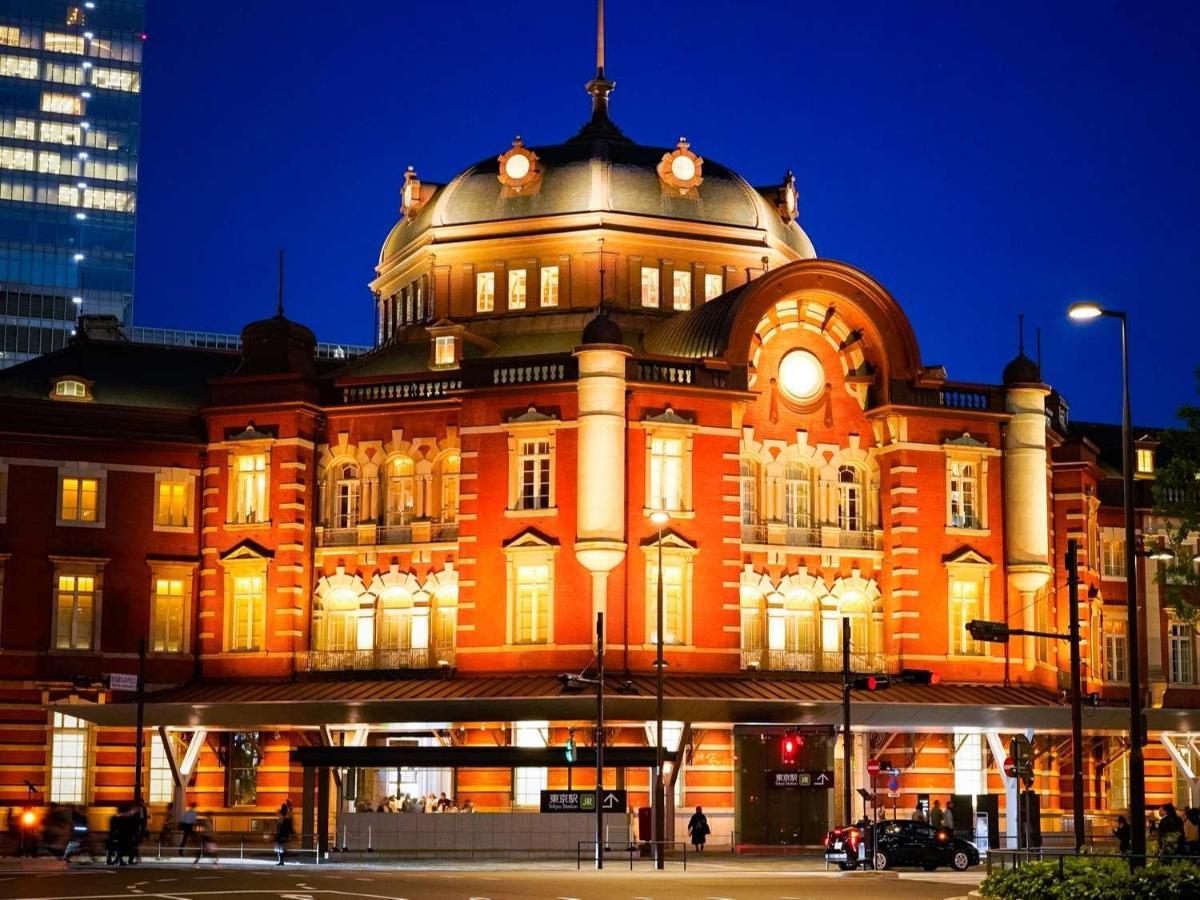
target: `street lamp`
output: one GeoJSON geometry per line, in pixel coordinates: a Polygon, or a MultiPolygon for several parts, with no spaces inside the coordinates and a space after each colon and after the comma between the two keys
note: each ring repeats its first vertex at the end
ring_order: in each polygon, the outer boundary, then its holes
{"type": "Polygon", "coordinates": [[[1103,317],[1118,319],[1121,329],[1122,401],[1122,465],[1125,535],[1125,551],[1129,677],[1130,735],[1131,742],[1129,770],[1131,842],[1131,865],[1135,867],[1145,864],[1146,842],[1144,745],[1146,739],[1143,718],[1140,661],[1141,656],[1136,564],[1136,538],[1134,516],[1134,463],[1129,372],[1129,361],[1126,312],[1107,309],[1092,301],[1081,301],[1069,305],[1068,316],[1074,321],[1088,321],[1103,317]]]}
{"type": "Polygon", "coordinates": [[[671,520],[667,512],[659,510],[651,513],[649,519],[657,528],[657,594],[656,627],[656,755],[652,796],[653,817],[652,840],[654,849],[655,867],[660,870],[664,868],[663,844],[665,829],[664,797],[662,780],[664,765],[663,725],[664,685],[664,608],[663,585],[663,528],[671,520]]]}

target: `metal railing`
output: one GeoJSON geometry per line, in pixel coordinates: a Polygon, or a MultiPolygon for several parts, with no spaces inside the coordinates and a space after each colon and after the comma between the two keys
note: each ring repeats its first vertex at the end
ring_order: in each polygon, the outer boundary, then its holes
{"type": "Polygon", "coordinates": [[[347,671],[366,671],[404,669],[433,669],[451,667],[455,661],[455,647],[440,646],[432,648],[414,648],[354,650],[318,650],[297,652],[295,656],[296,672],[347,671]]]}
{"type": "MultiPolygon", "coordinates": [[[[761,648],[743,648],[741,652],[742,669],[758,669],[764,671],[837,672],[842,672],[842,652],[778,650],[761,648]]],[[[857,672],[885,672],[895,667],[886,654],[854,652],[851,656],[852,669],[857,672]]]]}
{"type": "Polygon", "coordinates": [[[786,526],[781,523],[760,522],[741,524],[741,540],[742,544],[776,545],[794,547],[852,549],[877,551],[882,549],[882,532],[871,529],[842,529],[831,526],[786,526]]]}
{"type": "Polygon", "coordinates": [[[994,868],[1003,871],[1032,863],[1056,862],[1060,879],[1065,875],[1065,860],[1076,858],[1086,861],[1105,859],[1113,859],[1127,861],[1139,860],[1144,864],[1181,864],[1200,865],[1200,856],[1172,853],[1149,853],[1135,857],[1131,853],[1086,851],[1078,854],[1073,846],[1065,847],[1043,847],[1024,850],[1010,849],[989,849],[986,855],[986,872],[990,875],[994,868]]]}
{"type": "Polygon", "coordinates": [[[350,527],[333,527],[319,526],[316,531],[316,546],[321,547],[384,546],[431,542],[454,541],[458,539],[459,523],[454,516],[432,519],[417,519],[397,524],[378,525],[373,523],[365,523],[350,527]],[[424,537],[427,526],[428,537],[424,537]]]}
{"type": "MultiPolygon", "coordinates": [[[[630,840],[619,842],[604,842],[603,859],[628,857],[630,871],[634,869],[635,859],[643,859],[652,866],[654,862],[653,846],[661,846],[664,862],[674,858],[682,861],[682,867],[685,872],[687,868],[688,843],[679,841],[657,841],[630,840]],[[681,848],[682,852],[672,852],[672,848],[681,848]]],[[[592,841],[577,841],[576,856],[577,870],[581,870],[583,859],[595,860],[597,841],[592,841]],[[591,848],[585,858],[583,852],[583,847],[591,848]]]]}

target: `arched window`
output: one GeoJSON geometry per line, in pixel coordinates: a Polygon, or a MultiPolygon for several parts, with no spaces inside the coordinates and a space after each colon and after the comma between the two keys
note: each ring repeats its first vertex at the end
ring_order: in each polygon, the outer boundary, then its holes
{"type": "Polygon", "coordinates": [[[444,522],[456,522],[458,515],[460,471],[460,457],[458,453],[450,453],[442,457],[439,469],[440,482],[439,487],[439,519],[444,522]]]}
{"type": "Polygon", "coordinates": [[[741,520],[743,525],[757,525],[759,520],[759,466],[757,462],[751,459],[743,458],[740,463],[739,473],[740,483],[740,498],[741,520]]]}
{"type": "Polygon", "coordinates": [[[336,466],[334,498],[334,528],[355,528],[359,522],[361,489],[358,467],[351,462],[336,466]]]}
{"type": "Polygon", "coordinates": [[[388,464],[386,490],[386,525],[404,525],[409,523],[412,517],[415,497],[414,480],[414,469],[412,460],[407,457],[395,457],[388,464]]]}
{"type": "MultiPolygon", "coordinates": [[[[323,622],[323,650],[331,652],[348,652],[360,649],[359,640],[359,599],[352,589],[342,588],[332,592],[324,599],[323,622]]],[[[369,642],[366,649],[370,649],[369,642]]]]}
{"type": "Polygon", "coordinates": [[[855,466],[843,465],[838,468],[837,491],[837,523],[839,528],[845,531],[859,532],[864,529],[863,489],[861,473],[855,466]]]}
{"type": "Polygon", "coordinates": [[[794,461],[786,464],[784,480],[784,523],[790,528],[812,528],[812,516],[811,469],[805,463],[794,461]]]}

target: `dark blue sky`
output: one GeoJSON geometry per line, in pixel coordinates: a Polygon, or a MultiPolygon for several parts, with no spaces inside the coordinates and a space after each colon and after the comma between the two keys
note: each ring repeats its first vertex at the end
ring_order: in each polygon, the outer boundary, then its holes
{"type": "MultiPolygon", "coordinates": [[[[801,195],[801,221],[822,256],[849,261],[888,286],[912,319],[925,362],[947,364],[952,378],[994,382],[1015,350],[1017,312],[1042,329],[1046,377],[1069,397],[1074,418],[1119,418],[1118,334],[1113,324],[1067,325],[1062,310],[1076,297],[1093,297],[1131,312],[1135,418],[1150,425],[1169,422],[1177,405],[1193,400],[1200,345],[1200,5],[1192,2],[860,2],[608,0],[608,74],[617,81],[612,114],[627,134],[644,143],[668,145],[685,133],[699,154],[726,163],[757,185],[794,170],[801,195]]],[[[429,181],[444,181],[475,160],[504,151],[518,131],[530,144],[558,142],[576,131],[589,110],[582,86],[593,69],[594,5],[590,0],[396,2],[392,0],[214,0],[205,4],[151,0],[146,51],[135,318],[141,323],[231,332],[274,308],[275,247],[288,250],[288,313],[330,340],[370,343],[371,303],[366,286],[384,236],[397,217],[398,187],[410,162],[429,181]]]]}

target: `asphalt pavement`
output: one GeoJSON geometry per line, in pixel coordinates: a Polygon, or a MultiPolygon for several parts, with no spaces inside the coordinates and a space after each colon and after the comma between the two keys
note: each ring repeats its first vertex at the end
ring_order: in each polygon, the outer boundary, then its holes
{"type": "Polygon", "coordinates": [[[791,861],[726,858],[659,872],[639,865],[633,872],[615,866],[599,872],[559,861],[447,863],[437,867],[421,862],[369,866],[337,865],[265,865],[152,863],[118,869],[84,865],[63,871],[0,871],[0,898],[30,900],[108,900],[140,898],[159,900],[337,900],[344,897],[371,900],[797,900],[830,896],[890,900],[901,898],[958,898],[975,888],[983,873],[978,869],[962,874],[949,872],[849,873],[818,871],[791,861]]]}

